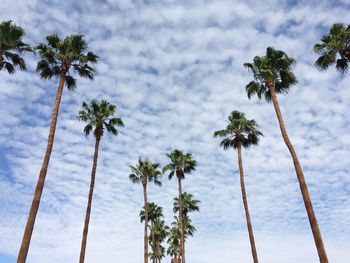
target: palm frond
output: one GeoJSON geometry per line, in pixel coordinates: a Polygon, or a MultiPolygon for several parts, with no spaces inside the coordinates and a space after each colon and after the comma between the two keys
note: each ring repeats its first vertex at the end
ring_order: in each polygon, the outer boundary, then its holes
{"type": "Polygon", "coordinates": [[[315,63],[315,67],[320,70],[325,70],[331,66],[335,64],[336,65],[336,69],[342,73],[346,72],[350,61],[350,25],[346,26],[341,23],[337,23],[332,25],[328,33],[321,37],[321,42],[315,44],[313,48],[315,53],[320,55],[315,63]]]}
{"type": "Polygon", "coordinates": [[[4,67],[9,74],[13,74],[15,72],[15,68],[14,67],[11,63],[7,62],[4,62],[4,67]]]}
{"type": "Polygon", "coordinates": [[[10,74],[14,74],[16,66],[21,70],[26,70],[26,64],[23,55],[26,52],[33,52],[32,48],[27,44],[22,41],[22,39],[25,33],[22,28],[14,24],[11,20],[7,20],[0,23],[0,70],[5,69],[10,74]]]}
{"type": "Polygon", "coordinates": [[[315,63],[315,67],[320,70],[325,70],[329,68],[330,66],[336,62],[336,52],[332,51],[326,53],[324,53],[317,59],[315,63]]]}
{"type": "Polygon", "coordinates": [[[338,59],[336,63],[336,69],[341,72],[344,73],[348,71],[349,65],[350,60],[349,62],[349,60],[345,58],[340,58],[342,59],[338,59]]]}
{"type": "Polygon", "coordinates": [[[69,91],[70,90],[75,90],[76,88],[76,79],[74,78],[70,75],[66,75],[65,78],[65,84],[69,91]]]}

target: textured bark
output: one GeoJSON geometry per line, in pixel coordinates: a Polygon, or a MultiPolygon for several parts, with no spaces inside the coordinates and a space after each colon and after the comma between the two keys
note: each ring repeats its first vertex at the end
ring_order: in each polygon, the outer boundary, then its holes
{"type": "Polygon", "coordinates": [[[96,136],[95,148],[92,171],[91,176],[90,188],[89,192],[88,201],[86,212],[85,221],[84,225],[82,241],[81,248],[79,263],[84,263],[85,257],[86,248],[88,232],[90,218],[92,203],[93,194],[95,181],[96,171],[97,167],[98,155],[100,139],[101,139],[100,135],[96,136]]]}
{"type": "Polygon", "coordinates": [[[157,263],[160,263],[161,261],[160,255],[161,253],[160,247],[160,243],[158,239],[156,243],[157,243],[157,253],[156,254],[158,258],[157,259],[157,263]]]}
{"type": "Polygon", "coordinates": [[[148,215],[147,198],[147,183],[143,183],[144,202],[145,212],[145,218],[144,235],[144,263],[148,263],[148,215]]]}
{"type": "Polygon", "coordinates": [[[245,212],[250,242],[253,259],[254,263],[258,263],[258,258],[256,248],[252,226],[248,207],[248,203],[245,188],[244,177],[243,164],[241,152],[241,144],[239,144],[237,148],[238,156],[239,169],[240,177],[240,182],[241,186],[242,196],[245,212]]]}
{"type": "Polygon", "coordinates": [[[279,124],[282,136],[287,147],[292,157],[300,188],[305,206],[309,220],[319,257],[321,263],[329,263],[327,256],[325,248],[323,242],[321,234],[311,200],[308,189],[303,172],[296,153],[292,145],[287,133],[281,111],[278,102],[273,81],[270,80],[268,83],[269,90],[271,94],[271,97],[277,117],[279,124]]]}
{"type": "Polygon", "coordinates": [[[184,232],[183,217],[182,198],[182,188],[181,179],[181,175],[178,174],[177,176],[178,180],[179,199],[179,219],[180,237],[180,248],[181,262],[184,263],[185,263],[185,258],[184,239],[184,232]]]}
{"type": "Polygon", "coordinates": [[[36,217],[40,203],[41,197],[43,191],[44,185],[49,163],[54,141],[56,127],[61,99],[63,91],[66,72],[62,71],[59,79],[59,83],[57,91],[52,117],[46,150],[44,158],[35,190],[34,195],[25,228],[20,250],[17,259],[17,263],[22,263],[26,262],[26,260],[35,223],[36,217]]]}
{"type": "Polygon", "coordinates": [[[155,256],[156,252],[155,247],[155,242],[154,227],[154,221],[152,218],[151,223],[152,239],[152,247],[153,257],[152,262],[155,263],[155,256]]]}

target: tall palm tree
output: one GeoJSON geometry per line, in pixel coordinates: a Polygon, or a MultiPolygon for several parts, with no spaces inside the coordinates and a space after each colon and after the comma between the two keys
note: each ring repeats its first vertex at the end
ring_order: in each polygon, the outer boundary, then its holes
{"type": "Polygon", "coordinates": [[[142,183],[143,189],[144,200],[145,216],[144,240],[144,263],[148,263],[148,224],[147,195],[147,182],[154,182],[155,185],[161,185],[159,178],[161,175],[161,171],[159,171],[160,163],[153,163],[146,160],[142,160],[140,157],[137,166],[130,166],[132,174],[129,175],[129,179],[134,183],[142,183]]]}
{"type": "Polygon", "coordinates": [[[175,174],[178,180],[179,202],[180,203],[179,208],[180,230],[180,251],[182,263],[185,263],[185,258],[184,235],[184,230],[182,225],[183,219],[182,196],[182,185],[181,181],[185,178],[185,174],[188,174],[195,170],[197,164],[190,153],[185,153],[177,149],[173,150],[175,151],[165,155],[170,159],[170,163],[163,167],[163,173],[170,171],[168,176],[170,181],[175,174]]]}
{"type": "Polygon", "coordinates": [[[174,217],[175,221],[173,221],[170,228],[167,242],[169,246],[168,245],[167,254],[172,257],[172,263],[179,263],[183,261],[181,261],[180,244],[180,228],[183,227],[184,229],[183,234],[184,232],[184,237],[185,241],[190,235],[192,237],[196,229],[192,224],[192,220],[190,219],[188,215],[187,215],[183,217],[183,222],[180,227],[179,217],[175,216],[174,217]]]}
{"type": "Polygon", "coordinates": [[[45,155],[39,175],[33,198],[20,249],[17,261],[19,263],[25,263],[35,222],[36,216],[38,210],[46,176],[53,146],[57,120],[64,84],[70,91],[76,87],[76,80],[71,74],[71,70],[77,73],[80,77],[93,79],[94,69],[91,64],[97,62],[98,57],[93,53],[88,51],[88,47],[82,35],[72,35],[68,36],[64,39],[60,39],[57,35],[50,35],[46,37],[47,44],[39,44],[36,48],[39,52],[41,59],[37,65],[37,69],[42,79],[50,79],[53,77],[58,77],[59,81],[52,117],[48,139],[45,155]]]}
{"type": "Polygon", "coordinates": [[[264,96],[268,102],[272,101],[277,117],[282,136],[287,147],[292,157],[300,188],[313,234],[319,257],[321,263],[328,263],[327,255],[324,246],[321,234],[308,190],[304,175],[295,150],[292,145],[286,130],[284,122],[277,98],[278,93],[286,94],[292,86],[297,83],[296,77],[292,71],[292,67],[295,63],[294,59],[287,56],[287,54],[280,50],[275,50],[274,48],[268,47],[265,56],[259,57],[257,55],[252,63],[245,63],[244,66],[251,70],[254,76],[254,80],[247,84],[246,91],[249,99],[256,94],[260,100],[264,96]]]}
{"type": "MultiPolygon", "coordinates": [[[[148,214],[148,218],[151,223],[150,227],[151,231],[151,235],[150,242],[152,248],[152,252],[155,253],[156,249],[155,244],[156,244],[155,237],[154,225],[156,220],[161,218],[162,217],[163,217],[162,207],[159,206],[153,202],[148,202],[147,205],[144,209],[140,211],[140,216],[141,222],[144,222],[146,219],[146,207],[147,207],[148,214]]],[[[155,263],[155,257],[152,257],[152,262],[155,263]]]]}
{"type": "Polygon", "coordinates": [[[88,122],[84,129],[84,133],[88,136],[92,131],[95,138],[95,146],[91,176],[90,188],[83,232],[82,242],[81,247],[80,258],[79,262],[84,263],[88,232],[91,210],[92,201],[94,188],[97,165],[99,148],[100,141],[103,135],[105,130],[109,133],[113,135],[118,135],[118,127],[122,127],[124,126],[121,118],[115,117],[117,106],[105,100],[97,101],[93,99],[89,105],[84,102],[83,101],[82,108],[77,117],[81,121],[88,122]]]}
{"type": "Polygon", "coordinates": [[[172,223],[172,226],[169,232],[169,236],[167,242],[169,246],[168,245],[167,254],[170,255],[172,258],[171,263],[179,263],[180,251],[180,233],[179,228],[172,223]]]}
{"type": "Polygon", "coordinates": [[[26,70],[26,65],[25,61],[22,56],[26,52],[32,52],[33,50],[28,44],[24,43],[22,39],[25,33],[21,27],[17,26],[10,20],[6,21],[0,22],[0,70],[6,70],[9,74],[13,74],[15,71],[15,67],[17,67],[21,70],[26,70]]]}
{"type": "Polygon", "coordinates": [[[329,32],[321,37],[321,42],[314,45],[314,52],[321,56],[316,60],[315,65],[319,70],[324,70],[332,65],[336,64],[336,69],[341,72],[345,72],[349,69],[350,55],[350,24],[347,26],[341,23],[337,23],[332,25],[329,32]]]}
{"type": "Polygon", "coordinates": [[[238,111],[233,111],[228,118],[228,122],[226,128],[222,130],[214,131],[214,137],[221,137],[225,138],[221,141],[221,145],[225,150],[232,147],[232,148],[237,149],[240,178],[241,189],[247,224],[252,254],[254,263],[258,263],[258,258],[250,216],[247,199],[244,180],[243,166],[242,157],[241,151],[242,147],[247,148],[252,145],[256,145],[259,141],[259,137],[263,134],[257,129],[259,128],[255,120],[250,120],[246,119],[245,114],[238,111]]]}
{"type": "Polygon", "coordinates": [[[155,251],[153,251],[152,257],[155,257],[156,261],[156,263],[160,263],[162,258],[165,256],[165,249],[162,245],[162,244],[169,234],[169,228],[165,223],[165,221],[160,219],[156,219],[154,223],[154,228],[155,244],[155,251]]]}
{"type": "MultiPolygon", "coordinates": [[[[185,226],[186,226],[186,219],[188,219],[188,213],[196,211],[199,212],[199,205],[200,201],[196,199],[195,200],[193,196],[191,193],[183,192],[182,195],[181,200],[182,198],[182,208],[183,214],[182,218],[183,220],[182,225],[185,226]]],[[[179,198],[175,197],[177,198],[174,198],[174,204],[173,209],[174,213],[178,213],[179,211],[179,198]]],[[[184,243],[184,248],[185,246],[186,236],[185,234],[184,243]]]]}

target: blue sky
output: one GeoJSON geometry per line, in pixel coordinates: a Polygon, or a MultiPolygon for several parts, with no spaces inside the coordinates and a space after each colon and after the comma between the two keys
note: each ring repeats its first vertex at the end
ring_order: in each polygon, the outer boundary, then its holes
{"type": "MultiPolygon", "coordinates": [[[[244,87],[252,78],[242,64],[251,61],[255,55],[263,55],[268,45],[281,49],[297,60],[295,72],[299,82],[288,95],[278,97],[289,134],[302,164],[330,261],[334,263],[346,263],[350,249],[350,180],[349,176],[350,130],[349,104],[350,98],[350,74],[342,75],[332,68],[324,72],[317,71],[312,64],[317,59],[311,48],[334,22],[348,23],[350,1],[281,1],[279,6],[273,1],[207,1],[203,0],[183,1],[166,0],[160,1],[48,1],[3,0],[0,9],[1,20],[11,19],[26,30],[26,42],[35,44],[43,41],[46,35],[56,33],[62,36],[79,33],[86,35],[90,49],[100,56],[94,81],[78,79],[78,89],[72,93],[64,89],[55,142],[46,183],[28,257],[28,263],[76,262],[78,258],[89,184],[94,140],[83,135],[83,124],[76,121],[75,117],[83,101],[106,99],[118,105],[118,113],[126,125],[117,137],[105,136],[102,141],[87,249],[86,262],[123,262],[138,263],[142,261],[143,227],[139,222],[138,214],[143,202],[141,186],[129,183],[129,165],[135,164],[140,156],[165,164],[165,153],[176,147],[191,152],[198,162],[198,169],[184,180],[184,189],[201,200],[201,213],[191,216],[198,232],[187,243],[187,258],[190,263],[225,262],[252,262],[237,173],[237,156],[233,150],[223,151],[212,137],[213,131],[225,127],[224,120],[232,110],[240,110],[259,123],[264,136],[259,145],[243,152],[247,193],[259,258],[263,263],[319,262],[291,160],[279,132],[277,120],[271,104],[246,97],[244,87]]],[[[38,57],[27,55],[28,71],[9,76],[4,71],[0,74],[0,262],[14,262],[19,248],[29,207],[45,149],[57,81],[42,81],[34,70],[38,57]]],[[[177,183],[164,177],[162,188],[150,186],[149,199],[163,206],[167,224],[172,220],[172,201],[177,193],[177,183]]]]}

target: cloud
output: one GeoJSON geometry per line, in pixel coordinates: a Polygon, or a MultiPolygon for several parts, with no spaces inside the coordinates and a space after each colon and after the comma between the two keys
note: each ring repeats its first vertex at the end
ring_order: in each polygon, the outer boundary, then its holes
{"type": "MultiPolygon", "coordinates": [[[[278,96],[289,134],[301,161],[330,260],[335,263],[345,261],[349,248],[350,220],[349,137],[348,133],[350,120],[348,113],[350,76],[340,74],[333,69],[323,72],[318,71],[312,66],[316,58],[311,49],[331,25],[347,15],[350,5],[345,1],[340,4],[324,1],[285,1],[278,5],[273,1],[170,1],[101,1],[97,6],[96,1],[73,2],[67,1],[10,1],[4,0],[0,8],[2,19],[12,19],[26,30],[26,40],[33,44],[43,41],[47,34],[57,33],[61,36],[77,33],[85,34],[91,49],[101,57],[94,81],[78,79],[78,89],[73,92],[64,90],[56,134],[55,143],[27,262],[76,262],[79,256],[81,238],[90,178],[94,140],[83,135],[83,123],[77,122],[75,117],[83,101],[105,98],[118,105],[118,115],[126,122],[118,137],[104,136],[101,145],[88,242],[86,262],[142,262],[143,225],[139,223],[138,213],[143,203],[141,186],[129,183],[129,164],[135,164],[139,156],[149,157],[153,161],[166,163],[165,153],[176,147],[191,152],[198,162],[198,169],[184,180],[184,188],[201,200],[201,212],[192,216],[198,232],[187,243],[188,260],[192,263],[221,262],[248,262],[251,258],[237,173],[237,156],[233,150],[223,151],[219,146],[219,141],[212,138],[213,131],[222,128],[229,113],[233,110],[244,111],[248,118],[256,119],[265,135],[259,146],[243,151],[243,157],[249,206],[260,260],[266,262],[317,262],[317,256],[291,159],[282,140],[272,105],[254,98],[248,101],[243,88],[252,79],[241,63],[251,61],[255,55],[262,55],[268,45],[282,49],[298,60],[295,70],[299,83],[287,96],[278,96]]],[[[28,71],[9,76],[4,71],[0,74],[0,156],[4,156],[6,166],[0,163],[0,236],[0,253],[16,257],[45,149],[57,81],[41,81],[35,71],[36,56],[27,55],[28,71]]],[[[167,224],[173,219],[172,202],[177,193],[177,181],[169,181],[164,175],[162,187],[150,186],[149,198],[163,207],[167,224]]]]}

